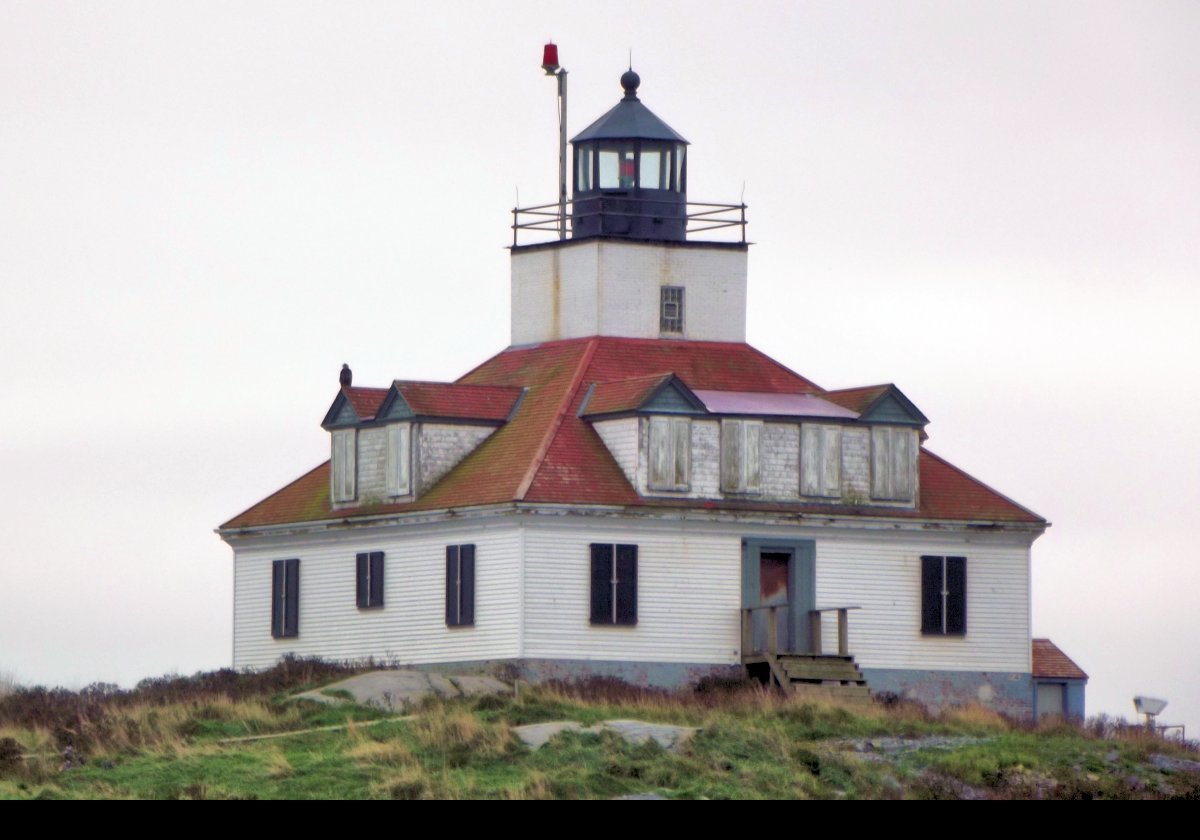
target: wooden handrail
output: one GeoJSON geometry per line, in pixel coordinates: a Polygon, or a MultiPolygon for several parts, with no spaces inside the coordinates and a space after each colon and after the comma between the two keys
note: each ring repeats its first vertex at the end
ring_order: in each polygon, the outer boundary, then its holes
{"type": "MultiPolygon", "coordinates": [[[[767,610],[767,626],[766,653],[771,659],[779,654],[778,643],[778,609],[787,609],[787,605],[765,605],[754,607],[742,607],[742,656],[760,652],[755,650],[753,636],[753,615],[757,610],[767,610]]],[[[858,604],[845,606],[821,607],[808,611],[811,639],[811,655],[822,655],[822,613],[837,612],[838,656],[848,656],[848,611],[862,609],[858,604]]]]}

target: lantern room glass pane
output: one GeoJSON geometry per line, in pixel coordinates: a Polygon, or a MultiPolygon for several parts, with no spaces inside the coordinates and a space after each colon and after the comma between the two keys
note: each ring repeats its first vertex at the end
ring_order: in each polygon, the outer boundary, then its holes
{"type": "Polygon", "coordinates": [[[592,189],[592,169],[593,149],[590,147],[577,147],[576,152],[577,174],[575,190],[580,191],[587,191],[592,189]]]}
{"type": "Polygon", "coordinates": [[[635,155],[631,146],[601,148],[599,152],[599,188],[604,189],[631,189],[636,185],[635,172],[635,155]]]}
{"type": "Polygon", "coordinates": [[[658,150],[642,150],[640,158],[639,186],[644,189],[662,189],[662,179],[664,172],[662,164],[662,152],[658,150]]]}
{"type": "Polygon", "coordinates": [[[675,168],[674,177],[674,191],[681,192],[685,191],[684,178],[684,165],[685,145],[679,144],[675,146],[674,163],[675,168]]]}

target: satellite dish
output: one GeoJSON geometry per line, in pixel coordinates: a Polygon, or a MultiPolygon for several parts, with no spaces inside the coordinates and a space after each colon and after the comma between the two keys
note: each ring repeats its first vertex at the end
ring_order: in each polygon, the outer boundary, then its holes
{"type": "Polygon", "coordinates": [[[1134,699],[1135,710],[1139,713],[1153,717],[1158,715],[1164,710],[1167,705],[1167,700],[1144,696],[1135,696],[1134,699]]]}

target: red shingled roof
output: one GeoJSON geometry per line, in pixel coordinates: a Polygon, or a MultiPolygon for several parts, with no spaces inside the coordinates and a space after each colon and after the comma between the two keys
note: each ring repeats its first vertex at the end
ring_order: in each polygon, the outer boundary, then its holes
{"type": "Polygon", "coordinates": [[[586,415],[600,415],[635,410],[642,406],[657,389],[673,377],[670,372],[629,378],[610,382],[597,383],[586,406],[586,415]]]}
{"type": "Polygon", "coordinates": [[[1088,679],[1088,675],[1048,639],[1032,639],[1032,675],[1036,678],[1088,679]]]}
{"type": "Polygon", "coordinates": [[[889,384],[843,389],[823,392],[822,397],[854,412],[861,415],[886,392],[893,386],[889,384]]]}
{"type": "Polygon", "coordinates": [[[520,386],[469,385],[452,383],[409,381],[398,380],[393,384],[417,416],[503,421],[507,419],[523,390],[520,386]]]}
{"type": "Polygon", "coordinates": [[[746,344],[595,337],[560,341],[505,350],[459,379],[460,385],[493,386],[498,394],[527,389],[513,416],[415,502],[332,511],[329,496],[329,467],[326,463],[221,526],[232,529],[383,513],[450,508],[521,501],[549,503],[661,507],[717,506],[736,510],[815,511],[907,518],[1043,523],[1042,519],[922,448],[920,462],[920,505],[917,511],[891,507],[847,508],[816,504],[742,501],[641,500],[589,422],[576,416],[591,384],[640,381],[628,388],[648,387],[671,371],[690,389],[826,395],[817,386],[746,344]]]}
{"type": "Polygon", "coordinates": [[[352,387],[346,387],[342,390],[359,419],[363,421],[373,419],[388,392],[388,389],[378,388],[352,387]]]}

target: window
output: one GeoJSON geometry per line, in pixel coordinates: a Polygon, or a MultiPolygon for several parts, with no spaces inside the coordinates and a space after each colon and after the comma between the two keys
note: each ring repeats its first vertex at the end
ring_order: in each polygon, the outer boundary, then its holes
{"type": "Polygon", "coordinates": [[[721,486],[723,491],[748,493],[761,491],[761,466],[760,445],[763,425],[761,421],[737,420],[723,420],[721,426],[721,486]]]}
{"type": "Polygon", "coordinates": [[[299,587],[299,559],[273,560],[272,569],[272,598],[271,629],[274,638],[298,637],[299,587]]]}
{"type": "Polygon", "coordinates": [[[356,599],[358,608],[378,608],[384,606],[384,552],[359,553],[356,556],[356,599]]]}
{"type": "Polygon", "coordinates": [[[652,417],[649,421],[648,485],[651,489],[666,490],[687,490],[689,485],[690,449],[690,420],[686,418],[652,417]]]}
{"type": "Polygon", "coordinates": [[[474,622],[475,562],[475,546],[471,544],[450,546],[446,547],[446,625],[451,626],[472,626],[474,622]]]}
{"type": "Polygon", "coordinates": [[[387,492],[390,497],[411,494],[411,423],[390,424],[387,428],[387,492]]]}
{"type": "Polygon", "coordinates": [[[926,635],[966,635],[966,557],[922,556],[922,633],[926,635]]]}
{"type": "Polygon", "coordinates": [[[331,434],[332,443],[331,464],[331,489],[333,502],[347,502],[355,500],[356,490],[356,429],[335,429],[331,434]]]}
{"type": "Polygon", "coordinates": [[[664,333],[674,333],[681,334],[684,330],[684,288],[677,286],[663,286],[660,290],[660,331],[664,333]]]}
{"type": "Polygon", "coordinates": [[[801,458],[801,494],[808,496],[841,497],[841,427],[833,425],[819,425],[802,423],[801,458]]]}
{"type": "Polygon", "coordinates": [[[874,426],[871,430],[871,467],[872,473],[871,494],[874,499],[912,501],[915,495],[917,448],[916,432],[912,429],[899,426],[874,426]]]}
{"type": "Polygon", "coordinates": [[[592,625],[620,625],[631,626],[637,624],[637,559],[638,549],[637,545],[591,544],[591,610],[590,620],[592,625]]]}

